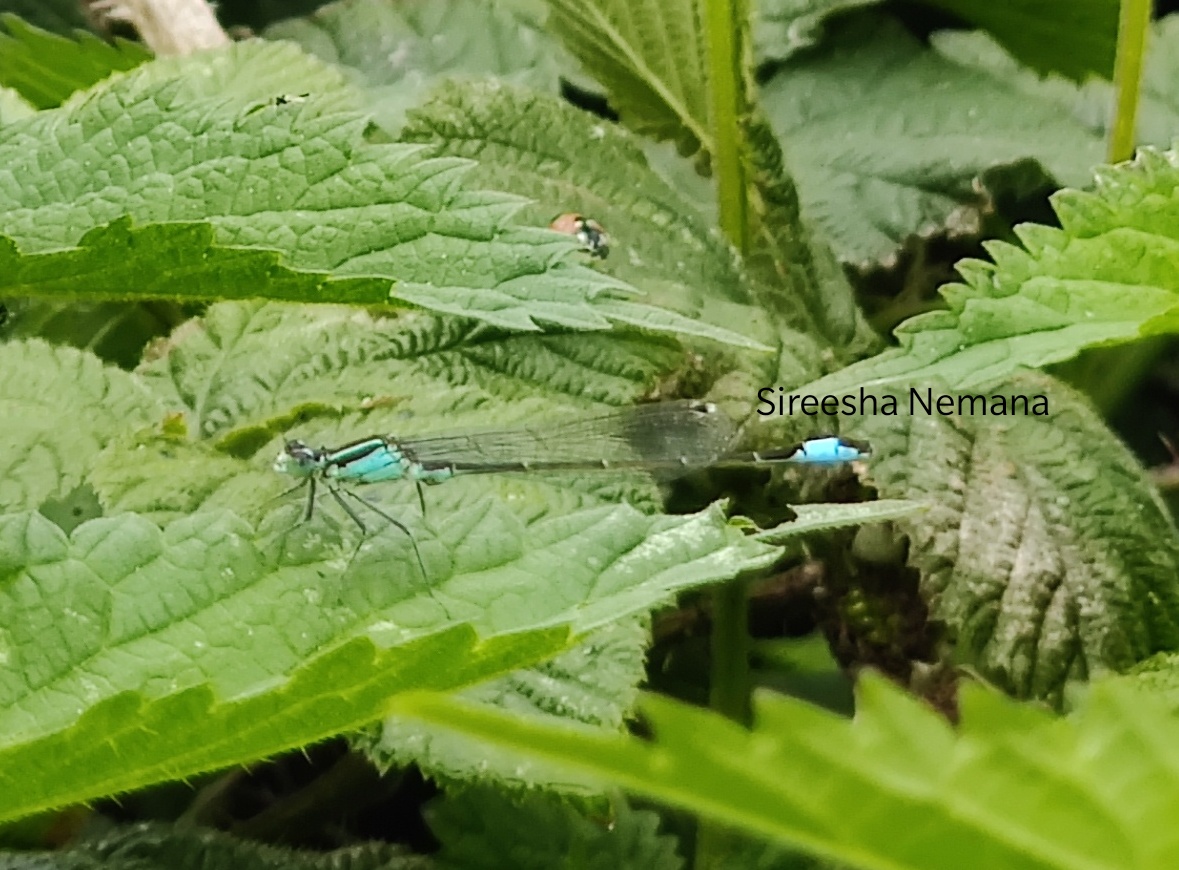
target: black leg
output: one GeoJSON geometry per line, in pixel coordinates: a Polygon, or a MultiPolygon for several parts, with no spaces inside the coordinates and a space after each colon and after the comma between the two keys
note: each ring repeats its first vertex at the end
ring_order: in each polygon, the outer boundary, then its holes
{"type": "Polygon", "coordinates": [[[308,478],[309,485],[307,502],[301,522],[309,522],[314,513],[316,490],[316,478],[313,476],[308,478]]]}
{"type": "Polygon", "coordinates": [[[356,524],[359,528],[362,535],[367,534],[367,528],[363,521],[359,516],[347,503],[342,496],[340,490],[329,484],[329,491],[335,500],[345,512],[356,524]]]}
{"type": "MultiPolygon", "coordinates": [[[[332,491],[336,498],[353,519],[360,523],[359,519],[356,515],[345,503],[340,493],[344,494],[362,504],[375,513],[403,532],[411,542],[418,564],[424,579],[428,580],[428,575],[416,539],[408,527],[403,523],[390,515],[374,503],[349,490],[337,490],[333,488],[332,491]]],[[[362,523],[360,528],[364,528],[362,523]]]]}
{"type": "Polygon", "coordinates": [[[424,496],[424,488],[422,482],[419,480],[415,480],[415,485],[418,495],[422,518],[425,520],[426,514],[426,504],[424,496]]]}

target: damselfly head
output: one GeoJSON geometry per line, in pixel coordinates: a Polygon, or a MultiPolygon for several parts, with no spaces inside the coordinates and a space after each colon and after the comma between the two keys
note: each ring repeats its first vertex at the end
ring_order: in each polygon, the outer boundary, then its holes
{"type": "Polygon", "coordinates": [[[313,448],[300,440],[292,440],[285,443],[283,450],[277,456],[273,466],[274,470],[280,473],[296,476],[306,476],[311,474],[322,467],[324,453],[322,449],[313,448]]]}

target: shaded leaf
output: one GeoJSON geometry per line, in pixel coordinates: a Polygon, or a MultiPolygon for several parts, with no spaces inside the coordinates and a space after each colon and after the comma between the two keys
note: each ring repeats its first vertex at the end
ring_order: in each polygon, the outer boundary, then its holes
{"type": "Polygon", "coordinates": [[[1003,0],[999,2],[979,3],[966,0],[927,0],[931,5],[942,8],[987,31],[1014,57],[1027,66],[1041,73],[1058,72],[1080,82],[1093,74],[1109,80],[1113,77],[1118,18],[1118,3],[1114,0],[1052,0],[1003,0]]]}
{"type": "MultiPolygon", "coordinates": [[[[596,630],[574,647],[551,660],[463,691],[463,698],[486,707],[504,709],[521,718],[538,721],[581,723],[608,731],[618,732],[631,712],[645,673],[646,653],[650,638],[646,618],[621,620],[596,630]]],[[[431,728],[413,720],[392,717],[385,720],[371,738],[359,738],[368,755],[382,768],[416,763],[425,774],[445,785],[495,782],[500,788],[513,792],[542,790],[593,797],[599,793],[595,783],[543,764],[523,763],[513,754],[473,742],[447,730],[431,728]]]]}
{"type": "Polygon", "coordinates": [[[35,107],[47,108],[59,105],[76,92],[87,88],[114,73],[131,69],[151,58],[150,52],[140,44],[121,39],[109,43],[87,32],[75,31],[73,38],[59,36],[29,24],[10,14],[2,14],[0,20],[0,84],[14,90],[35,107]]]}
{"type": "Polygon", "coordinates": [[[641,0],[635,3],[624,0],[549,0],[549,26],[598,81],[602,82],[623,123],[635,131],[660,140],[673,139],[682,154],[693,154],[700,150],[712,151],[706,84],[703,37],[697,0],[641,0]]]}
{"type": "Polygon", "coordinates": [[[573,807],[549,795],[531,795],[516,804],[487,788],[470,789],[434,802],[427,811],[431,827],[443,844],[436,857],[440,868],[459,870],[492,870],[503,867],[506,855],[517,870],[545,870],[563,865],[595,870],[678,870],[684,866],[672,837],[659,833],[660,819],[653,811],[633,809],[622,799],[613,802],[609,821],[587,818],[573,807]]]}
{"type": "MultiPolygon", "coordinates": [[[[948,626],[958,657],[1016,696],[1061,700],[1067,681],[1090,679],[1108,670],[1124,670],[1157,651],[1179,647],[1179,552],[1174,523],[1134,457],[1112,435],[1083,399],[1059,383],[1042,376],[1029,376],[1006,386],[988,389],[986,396],[1045,395],[1047,416],[983,416],[978,400],[966,405],[950,414],[928,413],[901,393],[897,416],[866,416],[857,423],[857,433],[870,438],[875,452],[867,472],[882,497],[925,501],[929,511],[899,523],[910,536],[909,562],[922,571],[922,590],[934,617],[948,626]]],[[[922,385],[919,394],[948,395],[922,385]]]]}
{"type": "Polygon", "coordinates": [[[975,688],[963,695],[963,730],[957,734],[931,710],[878,678],[861,679],[856,720],[848,721],[799,701],[761,692],[755,701],[755,728],[749,732],[717,714],[651,695],[641,704],[656,740],[603,735],[527,722],[438,696],[406,695],[397,701],[398,711],[508,749],[522,757],[560,765],[763,836],[861,868],[1027,868],[1161,870],[1170,866],[1178,835],[1167,822],[1179,809],[1175,776],[1179,725],[1162,702],[1119,685],[1097,685],[1080,713],[1065,721],[975,688]]]}
{"type": "Polygon", "coordinates": [[[0,854],[0,870],[205,870],[210,867],[232,866],[238,870],[426,870],[434,865],[425,857],[413,855],[401,847],[385,844],[361,844],[323,853],[285,849],[245,840],[214,830],[141,824],[88,837],[66,849],[53,852],[0,854]]]}
{"type": "Polygon", "coordinates": [[[306,18],[284,20],[265,29],[266,38],[292,40],[312,54],[349,71],[381,126],[394,134],[402,128],[406,110],[419,104],[425,91],[444,77],[494,75],[501,80],[556,94],[563,60],[559,46],[509,5],[468,0],[414,0],[392,4],[378,0],[347,0],[327,5],[306,18]]]}

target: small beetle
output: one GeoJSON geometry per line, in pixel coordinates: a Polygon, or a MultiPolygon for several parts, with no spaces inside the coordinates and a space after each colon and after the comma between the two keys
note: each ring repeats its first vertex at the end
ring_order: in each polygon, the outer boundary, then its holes
{"type": "Polygon", "coordinates": [[[577,213],[562,213],[552,221],[549,228],[556,231],[575,236],[587,252],[592,256],[605,259],[609,252],[609,236],[605,229],[596,221],[577,213]]]}

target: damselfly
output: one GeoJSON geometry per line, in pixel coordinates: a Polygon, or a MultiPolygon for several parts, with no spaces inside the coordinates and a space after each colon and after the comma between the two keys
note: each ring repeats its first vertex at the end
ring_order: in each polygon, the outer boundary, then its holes
{"type": "Polygon", "coordinates": [[[375,504],[351,491],[351,486],[401,480],[413,481],[424,513],[423,484],[439,484],[454,477],[474,474],[630,470],[679,473],[710,467],[777,465],[787,463],[821,465],[845,463],[869,456],[867,444],[839,437],[814,438],[767,452],[729,452],[737,431],[735,425],[715,404],[696,401],[670,401],[621,409],[577,420],[409,439],[375,435],[334,448],[314,448],[300,440],[287,441],[273,464],[276,471],[298,478],[308,491],[303,521],[311,519],[320,482],[364,533],[366,525],[347,499],[367,507],[407,534],[417,552],[417,544],[408,528],[375,504]]]}

